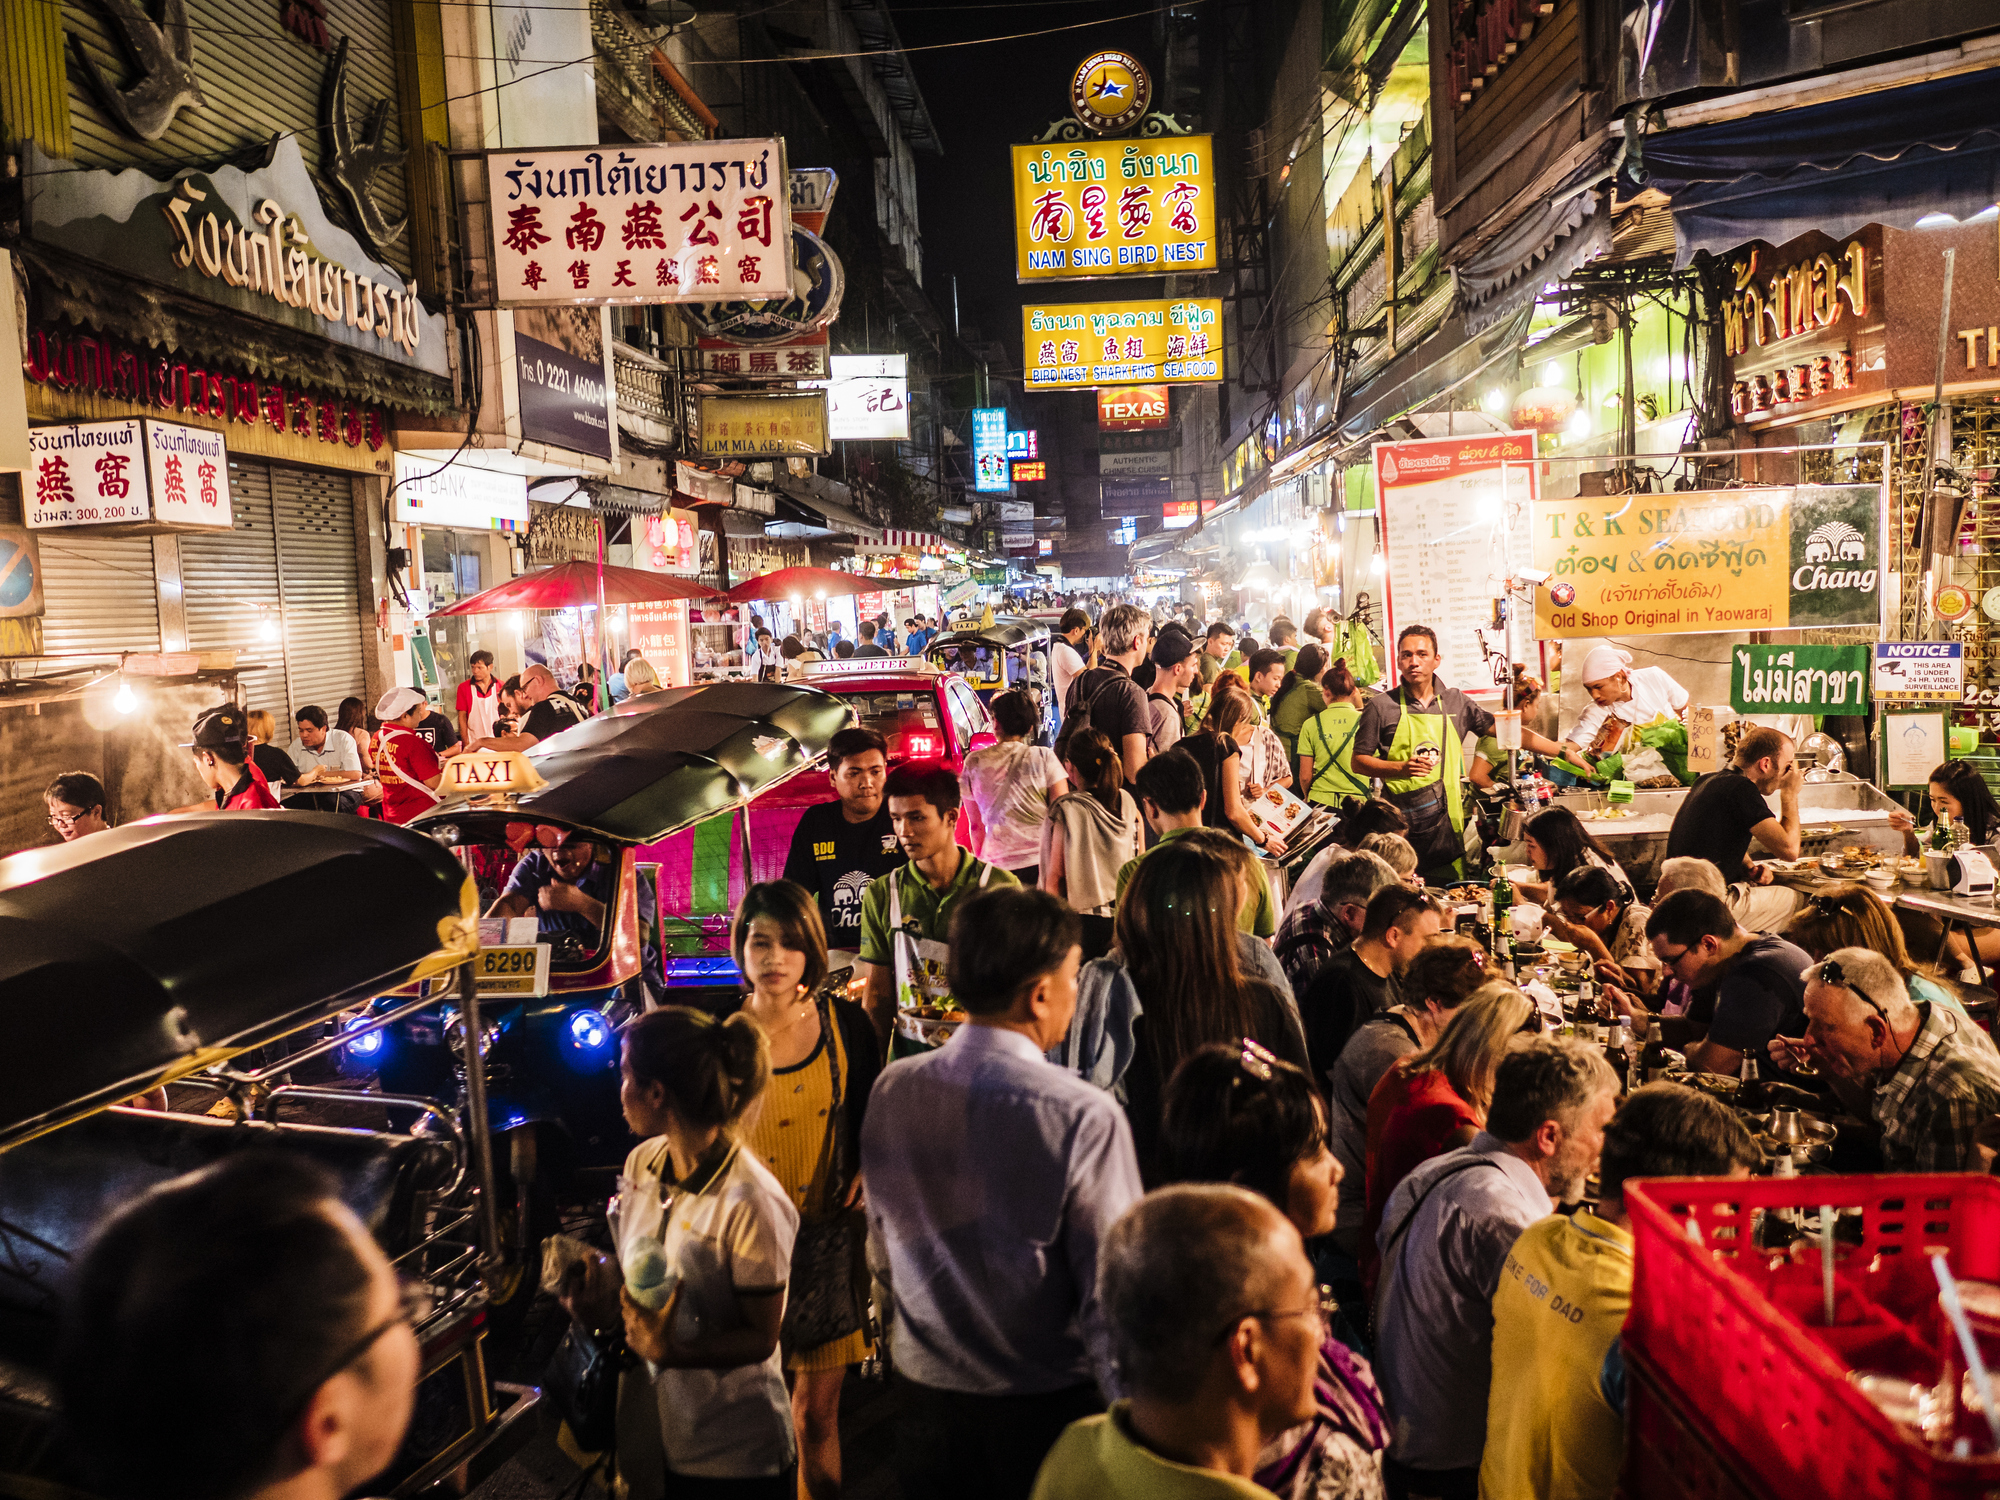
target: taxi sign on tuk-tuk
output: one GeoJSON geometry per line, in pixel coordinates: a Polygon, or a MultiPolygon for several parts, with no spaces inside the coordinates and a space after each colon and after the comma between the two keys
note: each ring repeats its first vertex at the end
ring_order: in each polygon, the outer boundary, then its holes
{"type": "Polygon", "coordinates": [[[525,755],[517,751],[478,751],[457,756],[444,762],[439,790],[445,796],[518,793],[535,790],[547,784],[525,755]]]}
{"type": "Polygon", "coordinates": [[[481,947],[475,972],[481,997],[546,997],[549,991],[552,944],[538,943],[481,947]]]}

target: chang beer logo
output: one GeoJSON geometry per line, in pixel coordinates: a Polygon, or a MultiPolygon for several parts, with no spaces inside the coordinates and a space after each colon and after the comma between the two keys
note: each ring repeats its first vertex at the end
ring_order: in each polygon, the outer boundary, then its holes
{"type": "Polygon", "coordinates": [[[1879,542],[1879,489],[1859,487],[1798,488],[1791,500],[1791,557],[1789,622],[1792,627],[1876,623],[1879,617],[1880,575],[1879,542]]]}

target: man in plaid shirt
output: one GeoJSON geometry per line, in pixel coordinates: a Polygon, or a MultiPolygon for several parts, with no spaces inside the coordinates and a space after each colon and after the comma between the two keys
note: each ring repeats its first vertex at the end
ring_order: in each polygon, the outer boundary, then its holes
{"type": "Polygon", "coordinates": [[[1913,1004],[1900,974],[1888,960],[1870,950],[1845,947],[1804,970],[1806,1037],[1802,1040],[1776,1038],[1770,1055],[1783,1066],[1803,1055],[1825,1069],[1845,1103],[1875,1120],[1881,1128],[1882,1170],[1905,1172],[1950,1172],[1981,1169],[1975,1141],[1981,1126],[2000,1113],[2000,1053],[1985,1033],[1962,1012],[1939,1003],[1913,1004]]]}
{"type": "Polygon", "coordinates": [[[1376,892],[1401,880],[1392,867],[1372,852],[1358,851],[1333,860],[1326,870],[1319,900],[1295,907],[1279,926],[1273,948],[1295,994],[1303,996],[1326,962],[1351,945],[1364,924],[1368,903],[1376,892]]]}

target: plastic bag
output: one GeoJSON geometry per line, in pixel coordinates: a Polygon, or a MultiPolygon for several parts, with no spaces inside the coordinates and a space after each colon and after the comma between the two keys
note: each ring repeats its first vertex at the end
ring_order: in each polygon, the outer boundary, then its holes
{"type": "Polygon", "coordinates": [[[1655,751],[1663,764],[1657,768],[1635,769],[1637,751],[1627,751],[1624,779],[1638,781],[1664,774],[1672,774],[1682,785],[1692,785],[1698,778],[1687,769],[1688,740],[1685,726],[1663,715],[1634,729],[1632,738],[1638,745],[1655,751]]]}

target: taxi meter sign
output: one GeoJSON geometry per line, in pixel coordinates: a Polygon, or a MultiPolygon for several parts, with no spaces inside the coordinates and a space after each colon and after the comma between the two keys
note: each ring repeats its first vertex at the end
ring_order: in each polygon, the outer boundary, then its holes
{"type": "Polygon", "coordinates": [[[1961,702],[1964,690],[1964,662],[1962,642],[1881,642],[1875,644],[1872,677],[1873,695],[1880,699],[1902,702],[1961,702]]]}

